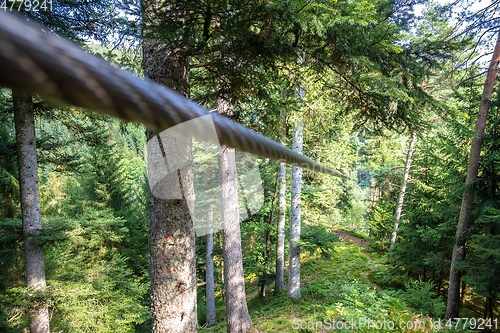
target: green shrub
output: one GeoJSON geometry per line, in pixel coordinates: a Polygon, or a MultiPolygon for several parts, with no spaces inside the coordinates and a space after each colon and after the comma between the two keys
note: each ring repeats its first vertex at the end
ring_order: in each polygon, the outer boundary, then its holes
{"type": "Polygon", "coordinates": [[[405,289],[404,293],[405,297],[405,301],[409,306],[418,311],[423,315],[427,315],[434,318],[442,317],[444,315],[446,308],[442,296],[437,297],[436,293],[433,291],[434,287],[434,283],[430,282],[425,282],[418,280],[413,280],[405,284],[405,289]]]}
{"type": "Polygon", "coordinates": [[[326,227],[322,226],[307,225],[302,228],[299,244],[302,250],[309,253],[314,253],[318,248],[321,252],[321,255],[325,258],[330,258],[333,247],[334,243],[339,241],[338,235],[334,233],[329,231],[326,227]]]}

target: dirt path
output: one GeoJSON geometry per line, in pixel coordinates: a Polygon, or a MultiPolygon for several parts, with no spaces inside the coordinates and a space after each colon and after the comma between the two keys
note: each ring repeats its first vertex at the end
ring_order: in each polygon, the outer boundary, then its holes
{"type": "Polygon", "coordinates": [[[365,240],[355,237],[344,231],[336,229],[334,229],[333,232],[334,232],[339,236],[341,240],[348,240],[352,243],[359,246],[364,247],[369,247],[369,243],[365,240]]]}
{"type": "MultiPolygon", "coordinates": [[[[335,232],[339,237],[342,241],[343,241],[347,240],[353,244],[363,248],[367,248],[369,247],[369,243],[365,240],[355,237],[346,232],[341,230],[336,229],[332,231],[335,232]]],[[[381,292],[382,288],[370,281],[368,277],[368,272],[363,272],[361,275],[362,279],[371,285],[373,285],[376,289],[377,290],[381,292]]],[[[366,253],[362,250],[360,250],[361,253],[365,255],[368,259],[369,263],[372,263],[372,260],[369,254],[366,253]]]]}

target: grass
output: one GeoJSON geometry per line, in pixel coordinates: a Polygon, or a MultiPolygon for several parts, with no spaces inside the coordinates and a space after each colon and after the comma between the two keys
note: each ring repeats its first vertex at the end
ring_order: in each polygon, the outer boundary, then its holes
{"type": "MultiPolygon", "coordinates": [[[[425,322],[425,329],[400,329],[399,324],[413,323],[422,319],[411,311],[404,301],[404,297],[396,295],[392,292],[378,291],[371,285],[362,279],[360,275],[368,273],[374,265],[376,270],[383,271],[377,267],[381,265],[383,258],[379,258],[370,264],[366,255],[362,254],[357,246],[338,243],[331,259],[323,259],[319,253],[304,258],[301,263],[302,267],[301,276],[302,286],[301,291],[302,299],[291,299],[283,292],[276,296],[271,295],[264,298],[256,296],[248,300],[249,313],[256,328],[261,332],[277,333],[288,332],[326,332],[321,330],[319,326],[331,324],[333,320],[360,323],[368,320],[386,322],[386,329],[366,326],[352,330],[342,329],[333,330],[338,332],[431,332],[429,321],[425,322]],[[390,322],[394,323],[394,328],[390,329],[390,322]]],[[[204,330],[206,332],[226,332],[224,314],[225,310],[220,301],[218,305],[218,325],[204,330]]]]}
{"type": "Polygon", "coordinates": [[[354,231],[348,229],[340,228],[338,229],[342,231],[343,231],[351,235],[351,236],[359,238],[369,242],[371,241],[370,237],[364,234],[354,231]]]}

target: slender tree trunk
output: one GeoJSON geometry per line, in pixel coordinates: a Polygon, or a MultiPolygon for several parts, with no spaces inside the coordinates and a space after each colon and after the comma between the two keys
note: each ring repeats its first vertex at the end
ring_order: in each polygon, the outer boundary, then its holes
{"type": "MultiPolygon", "coordinates": [[[[223,248],[224,276],[226,296],[226,325],[228,333],[242,333],[252,331],[254,327],[249,315],[246,300],[242,255],[241,238],[241,234],[239,220],[238,187],[235,157],[235,149],[225,146],[221,146],[219,152],[219,172],[221,191],[221,210],[223,225],[223,248]]],[[[217,102],[217,108],[219,113],[231,115],[232,111],[232,105],[228,99],[219,98],[217,102]]]]}
{"type": "Polygon", "coordinates": [[[486,318],[494,319],[493,308],[496,301],[497,300],[493,297],[488,297],[488,303],[487,314],[487,318],[485,315],[485,319],[486,318]]]}
{"type": "MultiPolygon", "coordinates": [[[[175,174],[175,170],[156,184],[154,190],[150,186],[149,193],[149,227],[151,278],[151,287],[153,332],[197,332],[197,312],[195,232],[189,206],[194,203],[191,141],[178,139],[147,131],[147,140],[156,140],[159,147],[157,156],[153,156],[152,152],[148,152],[148,159],[161,159],[168,166],[170,155],[174,154],[183,159],[185,167],[175,174]],[[169,193],[179,193],[180,198],[172,198],[169,193]],[[166,196],[157,195],[162,191],[166,196]]],[[[146,77],[176,90],[189,98],[189,65],[187,56],[182,51],[148,40],[143,42],[143,68],[146,77]]],[[[157,5],[144,2],[145,15],[145,31],[156,14],[157,5]]],[[[148,164],[148,174],[153,171],[148,164]]]]}
{"type": "Polygon", "coordinates": [[[464,305],[463,304],[465,297],[467,285],[464,280],[463,282],[462,280],[461,285],[460,302],[460,307],[464,305]]]}
{"type": "MultiPolygon", "coordinates": [[[[264,242],[265,240],[264,249],[264,254],[263,271],[264,271],[263,275],[263,280],[261,281],[260,296],[262,298],[266,296],[265,290],[267,279],[267,268],[269,260],[270,244],[270,230],[266,229],[264,233],[264,242]]],[[[269,221],[269,225],[271,224],[269,221]]],[[[271,221],[271,219],[268,220],[271,221]]]]}
{"type": "MultiPolygon", "coordinates": [[[[33,241],[32,236],[39,236],[42,226],[40,208],[35,131],[32,96],[13,91],[14,121],[15,121],[17,152],[18,156],[21,210],[22,216],[23,233],[25,238],[24,244],[27,284],[27,288],[33,288],[37,291],[44,291],[46,287],[46,281],[43,246],[33,241]]],[[[48,308],[43,306],[35,305],[30,310],[30,333],[36,333],[49,332],[49,317],[48,308]]]]}
{"type": "MultiPolygon", "coordinates": [[[[301,224],[301,198],[302,176],[302,168],[297,166],[292,166],[291,195],[291,209],[290,232],[289,274],[288,292],[288,296],[295,298],[301,298],[300,285],[300,247],[297,242],[300,240],[301,224]]],[[[302,155],[303,145],[303,126],[301,120],[298,120],[294,128],[293,135],[293,150],[302,155]]]]}
{"type": "Polygon", "coordinates": [[[438,277],[437,290],[439,296],[441,293],[442,279],[443,281],[442,277],[442,273],[440,270],[438,277]]]}
{"type": "Polygon", "coordinates": [[[214,291],[214,276],[213,253],[213,212],[214,211],[210,210],[207,217],[208,221],[208,232],[206,237],[207,241],[206,256],[206,280],[207,284],[206,289],[206,297],[207,319],[207,326],[209,327],[214,325],[217,323],[216,316],[216,311],[214,291]]]}
{"type": "Polygon", "coordinates": [[[494,85],[497,76],[500,59],[500,33],[499,33],[485,82],[479,110],[478,119],[475,126],[471,147],[465,187],[459,219],[455,238],[456,238],[452,256],[450,271],[448,297],[446,315],[446,319],[459,317],[460,301],[460,284],[461,274],[458,267],[465,258],[465,252],[466,234],[469,228],[474,191],[474,184],[477,178],[482,140],[485,128],[494,85]]]}
{"type": "MultiPolygon", "coordinates": [[[[280,162],[279,178],[278,179],[279,192],[278,207],[279,211],[277,233],[276,267],[275,290],[275,294],[276,294],[285,289],[284,277],[285,265],[284,251],[285,245],[285,232],[286,198],[286,163],[280,162]]],[[[286,126],[286,111],[283,109],[281,113],[282,119],[282,129],[283,133],[281,139],[281,144],[285,146],[286,144],[285,140],[286,126]]]]}
{"type": "Polygon", "coordinates": [[[375,178],[371,178],[371,182],[370,197],[369,211],[371,212],[373,211],[375,207],[376,193],[376,182],[375,178]]]}
{"type": "Polygon", "coordinates": [[[275,182],[276,180],[275,186],[275,190],[273,195],[272,208],[267,219],[267,226],[264,232],[264,261],[263,265],[264,277],[261,285],[260,296],[265,298],[265,290],[267,279],[267,273],[269,262],[270,253],[271,231],[272,222],[274,218],[274,208],[276,204],[278,191],[278,185],[279,171],[280,165],[277,171],[275,182]]]}
{"type": "Polygon", "coordinates": [[[391,243],[390,247],[393,247],[396,241],[397,235],[397,231],[398,229],[403,207],[405,194],[412,162],[412,157],[417,136],[416,137],[417,132],[413,131],[408,150],[407,156],[401,188],[400,194],[399,194],[397,206],[395,214],[395,221],[393,231],[391,235],[391,243]]]}

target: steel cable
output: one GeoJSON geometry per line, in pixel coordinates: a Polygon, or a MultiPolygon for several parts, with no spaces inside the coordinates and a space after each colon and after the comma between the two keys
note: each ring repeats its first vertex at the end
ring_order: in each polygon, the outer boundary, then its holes
{"type": "MultiPolygon", "coordinates": [[[[349,179],[344,175],[300,154],[221,115],[212,112],[179,94],[148,79],[140,79],[125,71],[116,68],[102,59],[87,53],[72,43],[55,35],[44,32],[29,25],[14,15],[0,11],[0,85],[38,94],[45,99],[90,109],[129,121],[140,122],[150,129],[159,132],[185,122],[210,114],[220,143],[256,155],[339,177],[349,179]]],[[[185,133],[195,136],[204,128],[192,128],[193,133],[185,133]]]]}

